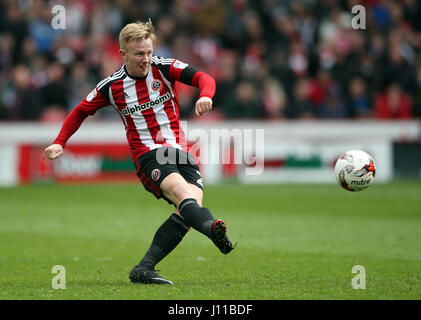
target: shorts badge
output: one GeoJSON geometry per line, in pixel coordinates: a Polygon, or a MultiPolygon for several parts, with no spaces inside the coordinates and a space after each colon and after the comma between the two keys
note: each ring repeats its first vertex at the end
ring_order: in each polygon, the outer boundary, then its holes
{"type": "Polygon", "coordinates": [[[151,176],[152,180],[157,181],[160,177],[161,173],[159,169],[154,169],[151,174],[151,176]]]}

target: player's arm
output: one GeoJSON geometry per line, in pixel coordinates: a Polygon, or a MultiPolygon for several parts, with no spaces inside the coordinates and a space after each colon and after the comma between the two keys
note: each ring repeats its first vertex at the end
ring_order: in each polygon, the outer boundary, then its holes
{"type": "Polygon", "coordinates": [[[197,69],[188,65],[177,60],[174,60],[170,67],[169,72],[171,82],[179,81],[185,84],[199,88],[200,92],[200,96],[196,103],[195,107],[195,111],[197,115],[201,116],[208,111],[212,110],[212,99],[215,93],[216,86],[214,78],[204,72],[197,69]]]}
{"type": "Polygon", "coordinates": [[[61,156],[63,153],[64,148],[68,140],[79,128],[83,122],[89,115],[93,115],[99,109],[110,104],[109,100],[99,93],[99,91],[95,88],[91,93],[78,104],[66,118],[57,137],[51,145],[47,147],[44,151],[45,155],[48,159],[53,160],[61,156]]]}
{"type": "Polygon", "coordinates": [[[212,109],[212,98],[215,93],[215,80],[209,75],[201,71],[198,71],[194,74],[192,82],[193,86],[200,88],[200,97],[197,101],[195,105],[195,111],[197,115],[201,116],[212,109]]]}

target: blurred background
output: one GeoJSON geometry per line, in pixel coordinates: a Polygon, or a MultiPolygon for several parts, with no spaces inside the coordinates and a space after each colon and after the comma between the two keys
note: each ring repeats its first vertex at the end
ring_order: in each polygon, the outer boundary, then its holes
{"type": "MultiPolygon", "coordinates": [[[[174,57],[205,70],[216,78],[218,86],[215,98],[215,111],[221,118],[352,119],[368,118],[383,119],[421,118],[421,57],[418,50],[421,40],[421,4],[417,0],[389,1],[284,0],[264,0],[260,1],[184,0],[171,1],[155,0],[138,1],[128,0],[107,1],[91,0],[48,1],[40,0],[1,0],[0,5],[0,52],[1,120],[28,120],[51,121],[61,120],[103,78],[113,73],[122,63],[118,51],[118,33],[125,24],[138,20],[144,21],[151,17],[159,39],[155,54],[166,57],[174,57]],[[62,4],[66,10],[66,30],[54,30],[51,26],[52,14],[51,9],[54,4],[62,4]],[[351,29],[352,7],[358,3],[366,7],[366,30],[351,29]]],[[[184,88],[180,94],[182,113],[185,117],[192,117],[197,90],[184,88]]],[[[102,117],[119,119],[115,112],[105,112],[102,117]]]]}
{"type": "MultiPolygon", "coordinates": [[[[125,24],[138,20],[152,19],[158,38],[155,55],[177,58],[209,73],[216,79],[217,87],[213,111],[200,119],[194,115],[194,104],[198,96],[198,89],[178,84],[181,117],[194,123],[200,121],[220,127],[234,120],[241,128],[244,121],[253,121],[252,128],[274,129],[273,140],[279,141],[290,136],[282,130],[312,126],[309,134],[303,133],[300,140],[314,146],[314,141],[308,139],[328,125],[341,123],[332,131],[317,139],[317,143],[325,141],[329,135],[338,137],[344,122],[351,131],[342,141],[345,145],[327,160],[330,167],[333,158],[347,147],[358,147],[370,151],[370,146],[361,145],[361,141],[375,139],[376,132],[389,143],[404,142],[411,151],[402,161],[408,163],[407,159],[412,159],[413,167],[406,176],[419,177],[421,171],[415,162],[421,162],[421,153],[419,149],[421,108],[421,2],[414,0],[290,0],[234,0],[230,1],[214,0],[147,0],[143,1],[125,0],[108,1],[90,0],[0,0],[0,126],[5,131],[2,140],[17,138],[15,134],[9,136],[11,128],[20,125],[38,123],[22,138],[28,140],[37,131],[53,127],[51,133],[45,134],[42,143],[47,144],[53,140],[64,118],[94,87],[99,81],[115,71],[123,64],[118,52],[118,33],[125,24]],[[66,28],[61,30],[52,29],[53,5],[62,5],[66,11],[66,28]],[[354,30],[351,26],[353,17],[352,8],[356,5],[363,5],[366,11],[365,29],[354,30]]],[[[93,121],[121,122],[118,115],[111,107],[100,110],[93,121]]],[[[289,151],[278,151],[284,155],[273,156],[275,163],[288,161],[289,151]]],[[[388,152],[390,171],[395,162],[393,147],[388,152]]]]}

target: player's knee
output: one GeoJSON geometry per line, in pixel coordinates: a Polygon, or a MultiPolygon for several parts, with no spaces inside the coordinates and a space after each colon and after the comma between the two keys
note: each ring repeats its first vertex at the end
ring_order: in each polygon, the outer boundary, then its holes
{"type": "Polygon", "coordinates": [[[189,185],[187,183],[185,184],[177,184],[173,185],[165,190],[165,193],[168,198],[178,206],[178,204],[182,201],[187,198],[195,198],[189,185]]]}

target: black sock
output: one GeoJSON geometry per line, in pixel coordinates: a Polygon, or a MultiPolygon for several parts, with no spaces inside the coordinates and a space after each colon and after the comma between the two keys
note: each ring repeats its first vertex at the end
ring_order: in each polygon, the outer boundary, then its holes
{"type": "Polygon", "coordinates": [[[192,198],[187,198],[181,202],[179,206],[179,210],[184,219],[185,223],[207,236],[210,237],[212,224],[214,223],[215,219],[210,211],[206,208],[200,207],[196,200],[192,198]]]}
{"type": "Polygon", "coordinates": [[[141,266],[148,269],[154,269],[155,265],[161,261],[165,257],[179,244],[189,229],[189,228],[184,222],[182,218],[176,214],[172,214],[158,229],[155,234],[151,245],[144,257],[139,264],[141,266]]]}

